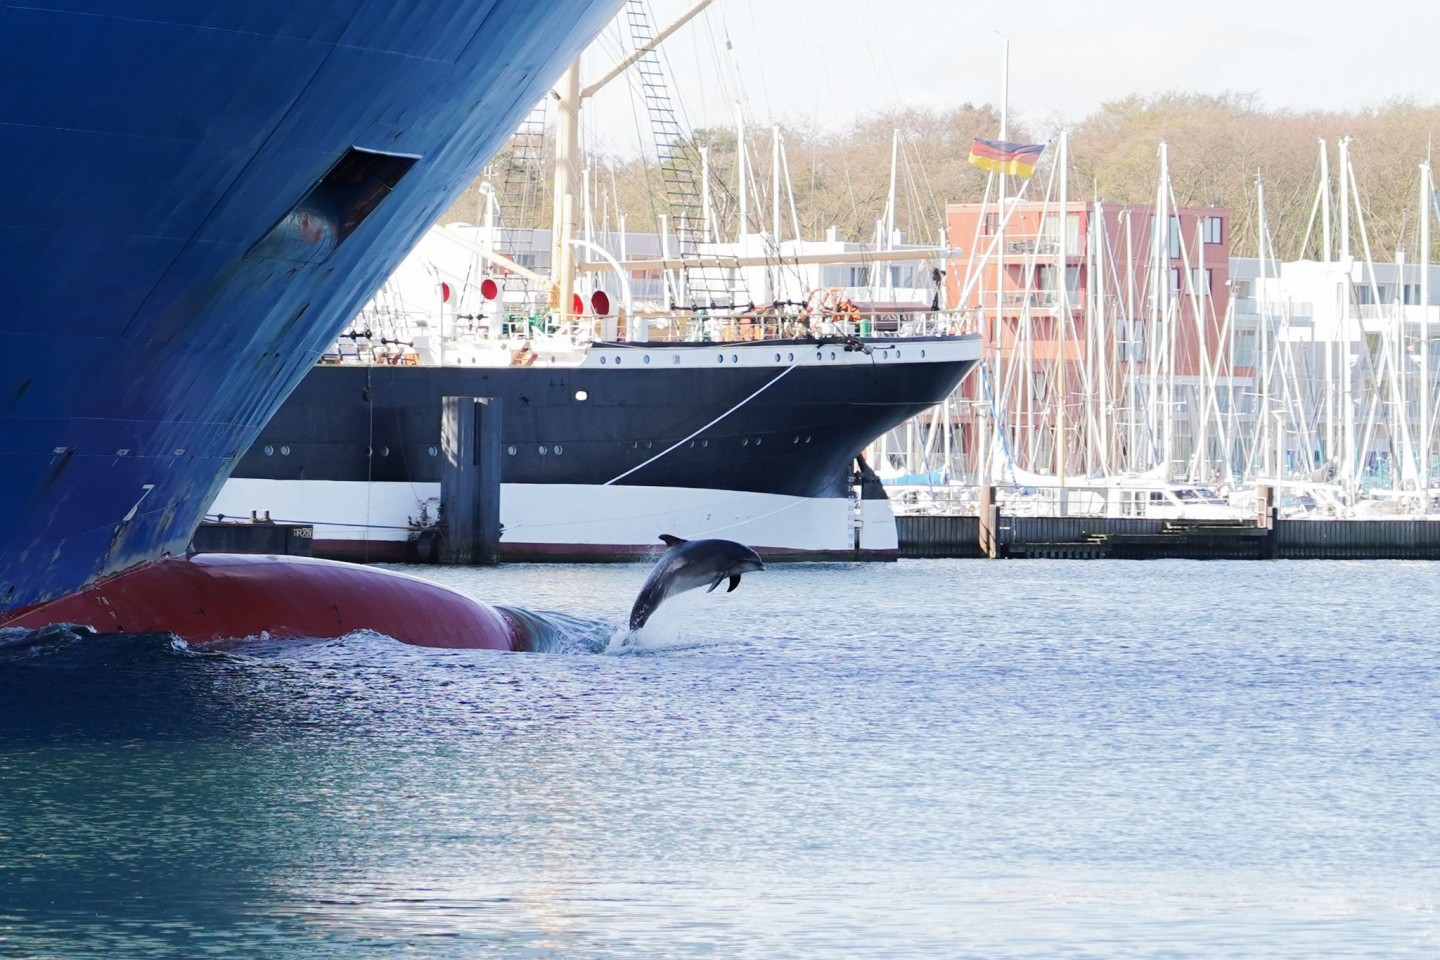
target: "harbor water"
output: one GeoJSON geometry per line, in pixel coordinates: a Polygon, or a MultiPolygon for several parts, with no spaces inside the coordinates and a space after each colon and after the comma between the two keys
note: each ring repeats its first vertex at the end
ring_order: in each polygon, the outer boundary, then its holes
{"type": "Polygon", "coordinates": [[[144,957],[1433,957],[1440,949],[1440,671],[1434,594],[1440,567],[1420,562],[935,561],[866,566],[791,565],[748,575],[735,593],[690,593],[666,603],[640,636],[620,635],[645,565],[415,569],[482,598],[555,612],[556,653],[514,654],[412,648],[366,633],[326,642],[253,640],[226,650],[195,650],[166,636],[89,637],[62,630],[0,633],[0,957],[144,957]]]}

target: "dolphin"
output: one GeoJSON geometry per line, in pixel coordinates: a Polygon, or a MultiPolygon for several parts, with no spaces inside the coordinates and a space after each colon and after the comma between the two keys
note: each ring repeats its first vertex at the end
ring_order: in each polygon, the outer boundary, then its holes
{"type": "Polygon", "coordinates": [[[690,541],[664,533],[660,538],[668,547],[647,578],[632,607],[629,624],[631,630],[640,629],[667,597],[708,584],[708,592],[713,590],[724,580],[729,579],[728,593],[739,585],[742,573],[764,570],[764,564],[758,555],[748,547],[737,542],[721,539],[702,539],[690,541]]]}

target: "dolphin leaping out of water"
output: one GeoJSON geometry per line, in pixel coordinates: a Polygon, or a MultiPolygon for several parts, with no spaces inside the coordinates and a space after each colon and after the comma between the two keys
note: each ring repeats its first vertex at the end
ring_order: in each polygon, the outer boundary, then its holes
{"type": "Polygon", "coordinates": [[[640,629],[667,597],[708,584],[708,593],[728,578],[728,593],[739,585],[743,573],[764,570],[764,563],[754,551],[740,543],[722,539],[702,539],[690,541],[664,533],[660,538],[668,548],[651,572],[641,589],[632,608],[629,624],[631,630],[640,629]]]}

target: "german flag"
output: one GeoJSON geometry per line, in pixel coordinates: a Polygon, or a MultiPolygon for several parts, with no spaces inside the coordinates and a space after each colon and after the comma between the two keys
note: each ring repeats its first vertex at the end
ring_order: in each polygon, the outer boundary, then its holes
{"type": "Polygon", "coordinates": [[[1039,158],[1044,149],[1044,144],[1024,144],[1006,141],[994,141],[981,138],[975,138],[969,156],[969,162],[988,171],[1020,176],[1028,178],[1032,175],[1039,158]]]}

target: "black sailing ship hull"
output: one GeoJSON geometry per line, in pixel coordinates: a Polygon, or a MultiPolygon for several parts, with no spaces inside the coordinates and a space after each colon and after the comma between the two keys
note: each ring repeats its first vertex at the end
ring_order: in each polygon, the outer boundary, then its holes
{"type": "Polygon", "coordinates": [[[315,555],[355,560],[416,561],[435,556],[441,472],[441,404],[447,395],[500,400],[501,557],[510,560],[624,560],[650,553],[660,533],[740,539],[772,557],[893,559],[898,551],[892,515],[878,483],[861,484],[856,458],[876,437],[942,401],[978,361],[980,342],[970,336],[900,340],[793,341],[734,344],[595,344],[580,366],[428,367],[341,365],[315,367],[267,425],[210,511],[232,517],[266,512],[274,519],[315,525],[315,555]]]}

